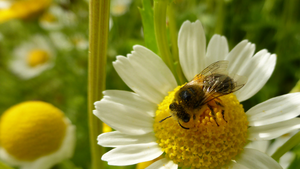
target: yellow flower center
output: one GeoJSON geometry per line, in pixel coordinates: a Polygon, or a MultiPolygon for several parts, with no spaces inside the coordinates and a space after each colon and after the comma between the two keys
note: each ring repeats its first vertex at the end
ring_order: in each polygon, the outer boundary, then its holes
{"type": "Polygon", "coordinates": [[[28,54],[27,58],[27,62],[30,67],[35,67],[39,65],[41,65],[45,63],[49,60],[49,55],[45,50],[39,49],[33,49],[35,50],[31,50],[28,54]]]}
{"type": "Polygon", "coordinates": [[[53,23],[57,21],[57,18],[52,14],[48,12],[45,12],[40,18],[40,19],[42,22],[46,22],[53,23]]]}
{"type": "Polygon", "coordinates": [[[247,134],[248,122],[243,108],[234,94],[226,95],[218,98],[218,102],[222,105],[211,103],[215,116],[212,115],[211,109],[207,107],[198,111],[204,111],[199,113],[195,120],[192,119],[187,123],[180,121],[176,118],[169,118],[161,122],[161,120],[171,115],[169,107],[173,100],[175,93],[183,86],[180,86],[166,96],[162,103],[159,104],[155,119],[154,130],[157,141],[163,152],[165,152],[165,156],[181,167],[202,168],[213,169],[222,167],[235,158],[235,156],[243,150],[243,148],[247,141],[247,134]]]}
{"type": "Polygon", "coordinates": [[[17,159],[23,161],[33,161],[40,157],[53,153],[59,149],[65,136],[66,130],[66,124],[64,120],[64,114],[58,109],[50,104],[44,102],[36,101],[29,101],[14,106],[9,109],[5,111],[0,120],[0,143],[1,147],[5,149],[7,153],[8,153],[17,159]]]}
{"type": "Polygon", "coordinates": [[[35,16],[40,13],[45,9],[51,4],[52,0],[38,0],[40,1],[34,0],[17,0],[19,1],[15,1],[11,2],[11,6],[8,8],[0,9],[0,14],[1,18],[0,19],[0,23],[2,23],[15,18],[19,18],[24,19],[29,18],[35,16]]]}

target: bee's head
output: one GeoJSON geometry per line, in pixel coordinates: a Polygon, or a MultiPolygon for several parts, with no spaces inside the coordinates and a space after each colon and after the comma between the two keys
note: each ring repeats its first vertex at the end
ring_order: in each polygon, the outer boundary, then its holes
{"type": "Polygon", "coordinates": [[[185,123],[189,122],[191,117],[190,114],[186,113],[186,111],[184,109],[181,105],[176,103],[177,102],[172,102],[169,106],[169,108],[172,112],[173,115],[184,122],[185,123]]]}
{"type": "Polygon", "coordinates": [[[175,99],[180,105],[186,109],[190,109],[191,110],[200,108],[203,104],[202,105],[204,96],[205,98],[205,94],[203,91],[199,86],[195,85],[185,85],[176,93],[174,101],[175,99]]]}
{"type": "Polygon", "coordinates": [[[186,102],[186,103],[192,100],[192,99],[196,94],[196,93],[192,87],[187,87],[189,88],[183,88],[179,91],[178,96],[180,99],[181,100],[184,102],[186,102]]]}

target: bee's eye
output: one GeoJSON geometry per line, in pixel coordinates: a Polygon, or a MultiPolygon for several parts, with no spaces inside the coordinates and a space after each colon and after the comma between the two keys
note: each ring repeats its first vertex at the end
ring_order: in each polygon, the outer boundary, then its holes
{"type": "Polygon", "coordinates": [[[179,93],[180,98],[184,100],[185,101],[187,101],[191,99],[191,94],[186,90],[182,91],[179,93]]]}
{"type": "Polygon", "coordinates": [[[169,105],[169,109],[173,111],[176,109],[176,103],[174,102],[169,105]]]}
{"type": "Polygon", "coordinates": [[[185,114],[188,116],[185,116],[182,118],[183,122],[187,123],[188,121],[189,123],[190,118],[189,114],[185,114]]]}
{"type": "Polygon", "coordinates": [[[187,113],[183,111],[178,114],[179,115],[181,120],[186,123],[190,121],[190,115],[187,113]]]}

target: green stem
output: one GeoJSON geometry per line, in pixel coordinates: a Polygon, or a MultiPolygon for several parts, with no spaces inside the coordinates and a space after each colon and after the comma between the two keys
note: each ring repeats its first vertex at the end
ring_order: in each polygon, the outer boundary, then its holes
{"type": "Polygon", "coordinates": [[[300,79],[290,92],[291,93],[300,92],[300,79]]]}
{"type": "Polygon", "coordinates": [[[158,54],[158,50],[157,48],[155,34],[154,29],[153,12],[152,5],[150,0],[142,0],[142,2],[143,8],[139,8],[141,14],[143,26],[144,38],[146,47],[155,53],[158,54]]]}
{"type": "Polygon", "coordinates": [[[168,0],[155,0],[154,3],[154,27],[157,45],[158,47],[159,53],[161,57],[166,64],[170,69],[174,75],[177,81],[178,82],[179,82],[175,69],[173,62],[173,61],[169,47],[168,38],[167,40],[166,21],[166,13],[168,4],[168,0]]]}
{"type": "Polygon", "coordinates": [[[285,154],[285,153],[289,151],[295,146],[299,144],[300,140],[300,130],[298,133],[293,136],[286,142],[280,147],[279,147],[275,153],[271,156],[274,160],[279,161],[280,157],[285,154]]]}
{"type": "Polygon", "coordinates": [[[175,68],[176,74],[178,75],[179,83],[180,84],[182,84],[186,82],[186,80],[182,72],[179,60],[178,45],[177,43],[178,39],[178,31],[176,27],[176,22],[174,12],[174,5],[172,2],[169,6],[168,4],[167,13],[167,15],[169,19],[169,25],[170,37],[172,49],[172,54],[174,62],[174,63],[178,63],[177,64],[175,68]]]}
{"type": "Polygon", "coordinates": [[[98,145],[97,144],[97,137],[102,131],[102,123],[97,117],[93,115],[94,103],[95,101],[99,101],[102,97],[102,92],[105,88],[106,70],[106,59],[108,38],[109,24],[109,18],[110,0],[90,0],[89,9],[90,7],[89,20],[89,41],[88,80],[88,107],[89,129],[90,138],[91,158],[91,169],[104,169],[104,164],[101,159],[101,158],[104,153],[104,148],[98,145]]]}
{"type": "Polygon", "coordinates": [[[225,14],[224,11],[224,0],[218,0],[217,5],[217,19],[215,31],[216,34],[222,34],[223,30],[225,14]]]}
{"type": "Polygon", "coordinates": [[[265,15],[270,15],[270,13],[272,10],[274,6],[275,2],[274,0],[265,0],[262,10],[262,11],[264,14],[265,15]]]}
{"type": "Polygon", "coordinates": [[[298,4],[299,4],[298,0],[286,0],[288,1],[284,1],[283,8],[282,21],[280,25],[280,26],[277,27],[279,28],[278,31],[277,35],[278,43],[280,43],[276,46],[285,46],[280,44],[285,43],[286,42],[282,40],[287,36],[285,35],[289,34],[292,28],[297,16],[296,17],[296,12],[298,9],[298,4]]]}

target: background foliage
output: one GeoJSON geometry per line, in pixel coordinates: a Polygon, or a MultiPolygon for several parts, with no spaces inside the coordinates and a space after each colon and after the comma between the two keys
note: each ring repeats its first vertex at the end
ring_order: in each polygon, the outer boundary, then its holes
{"type": "MultiPolygon", "coordinates": [[[[0,24],[0,114],[11,106],[27,100],[40,100],[51,103],[65,112],[77,129],[77,143],[75,154],[70,162],[66,162],[55,168],[75,166],[79,168],[89,168],[90,163],[87,116],[87,70],[88,48],[78,48],[74,37],[80,35],[84,40],[88,41],[88,2],[83,0],[57,1],[52,2],[58,5],[64,10],[74,13],[76,17],[74,26],[66,26],[58,31],[65,36],[67,41],[72,45],[68,48],[60,48],[64,42],[51,36],[54,32],[42,28],[39,22],[40,14],[25,20],[19,18],[0,24]],[[23,80],[16,76],[7,68],[12,57],[14,48],[26,41],[36,34],[40,34],[51,39],[51,43],[55,46],[56,54],[55,66],[51,69],[44,72],[39,76],[28,80],[23,80]]],[[[216,33],[226,36],[231,50],[240,40],[247,39],[251,42],[256,44],[256,51],[266,48],[271,53],[277,53],[277,64],[273,75],[261,91],[243,104],[246,110],[254,105],[273,97],[290,92],[300,78],[300,13],[298,9],[300,2],[296,0],[249,0],[245,1],[233,0],[191,0],[185,1],[175,1],[174,10],[177,28],[186,20],[194,21],[199,19],[204,27],[208,40],[216,33]]],[[[136,0],[131,3],[129,11],[120,16],[111,16],[113,25],[110,31],[107,61],[107,89],[115,89],[130,90],[118,76],[111,66],[117,55],[125,55],[131,52],[132,46],[136,44],[145,45],[142,30],[142,23],[139,8],[143,8],[140,0],[136,0]]],[[[298,160],[300,147],[296,149],[298,160]]],[[[297,166],[299,162],[294,161],[293,166],[297,166]]]]}

